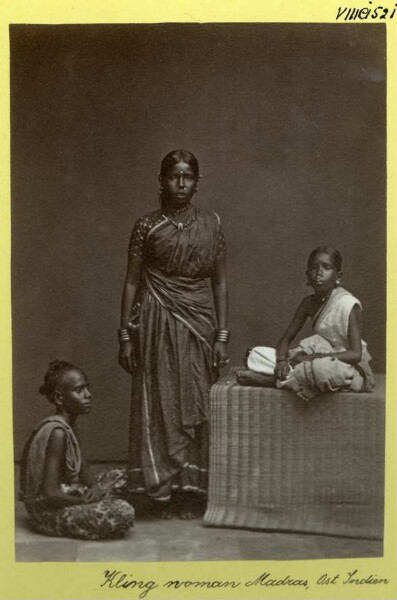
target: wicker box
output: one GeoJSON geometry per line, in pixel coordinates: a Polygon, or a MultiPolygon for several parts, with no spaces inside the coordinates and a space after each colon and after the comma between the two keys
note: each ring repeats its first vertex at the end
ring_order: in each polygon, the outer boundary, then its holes
{"type": "Polygon", "coordinates": [[[376,390],[371,393],[337,393],[320,395],[310,403],[305,403],[291,391],[240,386],[236,382],[236,367],[212,387],[210,395],[211,423],[209,498],[204,524],[208,526],[294,531],[376,539],[383,538],[384,474],[384,431],[385,385],[384,376],[377,376],[376,390]]]}

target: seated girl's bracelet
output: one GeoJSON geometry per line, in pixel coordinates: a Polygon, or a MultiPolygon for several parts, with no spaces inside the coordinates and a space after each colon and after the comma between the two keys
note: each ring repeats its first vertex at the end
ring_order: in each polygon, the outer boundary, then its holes
{"type": "Polygon", "coordinates": [[[287,357],[277,357],[276,360],[277,363],[286,362],[288,362],[287,357]]]}
{"type": "Polygon", "coordinates": [[[118,336],[118,340],[120,344],[126,342],[130,342],[131,340],[130,334],[127,328],[120,328],[117,330],[118,336]]]}
{"type": "Polygon", "coordinates": [[[230,339],[230,331],[225,329],[217,329],[215,333],[216,333],[215,337],[215,341],[218,342],[228,343],[230,339]]]}

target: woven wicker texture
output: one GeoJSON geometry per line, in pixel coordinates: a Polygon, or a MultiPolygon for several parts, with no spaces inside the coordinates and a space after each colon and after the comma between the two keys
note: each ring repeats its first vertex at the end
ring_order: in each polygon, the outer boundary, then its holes
{"type": "Polygon", "coordinates": [[[236,368],[232,368],[229,374],[212,387],[210,396],[211,410],[211,432],[209,500],[203,524],[210,526],[298,531],[323,534],[379,539],[383,538],[384,450],[384,376],[378,376],[376,391],[372,393],[338,393],[321,395],[310,403],[305,403],[291,391],[240,386],[236,382],[236,368]]]}

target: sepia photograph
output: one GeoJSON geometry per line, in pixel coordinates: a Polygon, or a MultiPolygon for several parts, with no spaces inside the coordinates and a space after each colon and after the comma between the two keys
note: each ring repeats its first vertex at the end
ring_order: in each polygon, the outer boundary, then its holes
{"type": "Polygon", "coordinates": [[[396,225],[397,13],[394,5],[281,0],[196,3],[122,0],[72,3],[61,0],[22,0],[17,4],[6,1],[0,9],[0,154],[0,276],[3,282],[0,306],[2,368],[0,522],[0,600],[220,600],[395,598],[397,592],[396,483],[396,225]]]}
{"type": "Polygon", "coordinates": [[[384,518],[386,335],[386,25],[381,23],[183,23],[79,24],[10,24],[11,236],[13,400],[13,435],[15,466],[15,561],[20,562],[105,562],[110,565],[106,582],[116,585],[123,575],[111,562],[278,561],[383,557],[384,518]]]}

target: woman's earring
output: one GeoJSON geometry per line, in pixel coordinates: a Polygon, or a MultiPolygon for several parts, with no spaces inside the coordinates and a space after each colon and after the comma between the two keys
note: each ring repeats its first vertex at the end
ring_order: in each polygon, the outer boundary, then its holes
{"type": "Polygon", "coordinates": [[[339,286],[341,282],[340,283],[340,279],[337,279],[336,282],[336,286],[339,286]]]}

